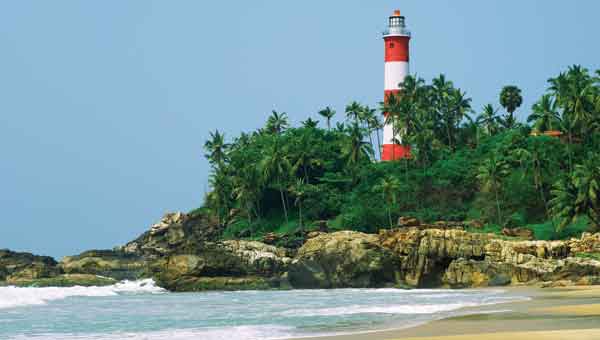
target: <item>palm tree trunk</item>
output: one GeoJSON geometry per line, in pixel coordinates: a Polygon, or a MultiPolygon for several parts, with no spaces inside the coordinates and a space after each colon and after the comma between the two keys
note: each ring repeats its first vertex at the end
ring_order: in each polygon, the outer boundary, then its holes
{"type": "Polygon", "coordinates": [[[299,222],[301,230],[305,229],[303,227],[302,208],[302,203],[303,202],[299,201],[299,222]]]}
{"type": "Polygon", "coordinates": [[[571,150],[572,138],[572,134],[571,127],[569,127],[569,130],[568,135],[569,141],[567,147],[568,156],[569,162],[569,172],[571,176],[573,171],[572,168],[572,159],[571,150]]]}
{"type": "Polygon", "coordinates": [[[382,154],[381,145],[380,136],[379,132],[379,128],[376,129],[376,133],[378,145],[379,160],[381,160],[381,152],[382,154]]]}
{"type": "Polygon", "coordinates": [[[502,223],[502,219],[501,214],[500,203],[499,199],[498,192],[497,188],[494,189],[495,193],[497,209],[498,223],[501,227],[502,223]]]}
{"type": "Polygon", "coordinates": [[[392,145],[392,161],[395,161],[395,152],[396,138],[395,121],[394,117],[390,117],[392,118],[392,132],[393,136],[392,145]]]}
{"type": "Polygon", "coordinates": [[[390,228],[394,227],[393,226],[393,224],[391,214],[391,210],[388,204],[387,211],[388,213],[388,217],[390,228]]]}
{"type": "Polygon", "coordinates": [[[450,149],[453,150],[452,141],[452,139],[450,129],[450,125],[447,121],[446,126],[446,128],[448,137],[448,141],[450,149]]]}
{"type": "Polygon", "coordinates": [[[280,193],[280,196],[282,204],[283,210],[284,210],[284,214],[286,221],[286,223],[289,223],[289,221],[288,217],[286,204],[282,187],[281,188],[281,184],[279,189],[280,193]]]}
{"type": "Polygon", "coordinates": [[[372,136],[372,130],[369,130],[369,134],[370,144],[373,151],[374,156],[375,155],[374,148],[374,146],[372,136]]]}

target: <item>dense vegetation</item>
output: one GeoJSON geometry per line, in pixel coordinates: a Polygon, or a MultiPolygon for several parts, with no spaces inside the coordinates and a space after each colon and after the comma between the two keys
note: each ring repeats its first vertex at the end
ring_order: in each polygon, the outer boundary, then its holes
{"type": "Polygon", "coordinates": [[[578,65],[548,81],[548,90],[532,107],[526,123],[518,120],[515,115],[522,103],[521,90],[515,86],[505,86],[499,96],[500,109],[489,103],[476,113],[467,94],[442,75],[427,83],[421,79],[407,77],[398,96],[392,95],[378,108],[394,126],[395,134],[412,147],[412,158],[392,162],[379,162],[384,115],[369,107],[353,102],[345,108],[345,120],[332,126],[335,111],[328,107],[318,112],[324,123],[309,118],[298,127],[290,127],[285,113],[273,112],[263,128],[240,136],[228,142],[219,131],[213,132],[205,145],[206,155],[212,167],[211,187],[202,210],[212,214],[223,228],[225,237],[255,237],[271,231],[286,232],[313,226],[315,221],[328,220],[329,227],[373,232],[380,228],[392,226],[399,216],[414,216],[424,221],[449,220],[453,221],[478,220],[486,224],[485,231],[501,227],[527,226],[534,229],[539,238],[566,237],[578,231],[600,227],[600,155],[597,150],[600,145],[600,70],[593,74],[578,65]]]}

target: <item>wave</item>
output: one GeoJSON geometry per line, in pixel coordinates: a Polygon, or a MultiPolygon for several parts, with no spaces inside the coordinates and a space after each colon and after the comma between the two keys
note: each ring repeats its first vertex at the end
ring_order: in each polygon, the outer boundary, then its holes
{"type": "MultiPolygon", "coordinates": [[[[240,340],[276,340],[289,339],[290,337],[299,338],[305,337],[294,332],[295,327],[290,327],[275,325],[258,325],[254,326],[235,326],[227,327],[196,329],[179,329],[144,332],[127,332],[84,334],[40,334],[33,337],[23,336],[16,336],[9,339],[12,340],[54,340],[58,339],[65,340],[162,340],[166,339],[173,340],[229,340],[233,339],[240,340]]],[[[311,336],[331,335],[326,333],[320,334],[312,334],[311,336]]]]}
{"type": "Polygon", "coordinates": [[[283,312],[281,315],[297,317],[324,316],[335,316],[361,314],[431,314],[456,310],[467,307],[473,307],[483,305],[479,303],[453,303],[451,304],[412,305],[402,304],[404,305],[375,306],[355,305],[349,306],[329,308],[303,309],[283,312]]]}
{"type": "Polygon", "coordinates": [[[54,300],[59,300],[71,297],[81,296],[88,297],[96,297],[113,296],[123,294],[139,294],[143,293],[148,294],[164,293],[165,290],[155,285],[153,279],[145,279],[134,281],[123,281],[113,285],[99,287],[95,286],[89,287],[76,286],[72,287],[45,287],[41,288],[31,287],[16,287],[12,286],[4,287],[0,287],[0,309],[34,305],[42,305],[54,300]]]}

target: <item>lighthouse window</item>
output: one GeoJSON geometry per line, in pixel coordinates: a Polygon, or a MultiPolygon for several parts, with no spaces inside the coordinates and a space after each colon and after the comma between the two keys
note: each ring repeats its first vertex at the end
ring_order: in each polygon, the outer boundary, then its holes
{"type": "Polygon", "coordinates": [[[394,43],[393,42],[389,44],[390,49],[391,48],[394,48],[394,43]]]}

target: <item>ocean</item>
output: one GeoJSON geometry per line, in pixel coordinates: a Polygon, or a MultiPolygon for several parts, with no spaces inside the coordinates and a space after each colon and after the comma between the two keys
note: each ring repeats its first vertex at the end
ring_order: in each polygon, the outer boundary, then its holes
{"type": "Polygon", "coordinates": [[[499,289],[465,290],[427,289],[420,290],[382,289],[352,289],[312,290],[170,293],[154,285],[152,279],[131,282],[125,281],[109,287],[34,288],[0,287],[0,339],[15,340],[33,339],[44,340],[153,340],[157,339],[184,340],[192,339],[199,340],[263,340],[346,334],[408,327],[434,320],[464,313],[461,308],[496,304],[528,298],[499,289]]]}

